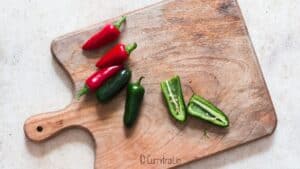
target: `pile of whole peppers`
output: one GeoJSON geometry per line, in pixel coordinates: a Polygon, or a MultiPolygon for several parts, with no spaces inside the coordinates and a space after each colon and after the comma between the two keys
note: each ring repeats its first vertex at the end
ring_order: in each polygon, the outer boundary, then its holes
{"type": "MultiPolygon", "coordinates": [[[[132,51],[136,49],[137,45],[136,43],[126,45],[119,43],[103,55],[96,64],[99,69],[89,77],[87,79],[83,88],[79,91],[77,96],[78,98],[89,92],[96,92],[97,99],[101,102],[107,102],[123,89],[128,83],[124,116],[123,120],[126,127],[132,127],[138,116],[145,91],[143,86],[140,83],[144,77],[140,77],[137,82],[128,84],[131,78],[131,72],[128,67],[125,69],[124,64],[128,58],[132,51]]],[[[178,75],[168,80],[161,82],[161,89],[171,115],[179,122],[183,122],[187,119],[187,114],[203,120],[220,127],[229,127],[229,119],[223,112],[209,101],[198,95],[194,94],[191,98],[187,106],[185,104],[182,92],[180,79],[178,75]]],[[[83,50],[91,50],[99,48],[116,40],[120,34],[120,28],[127,18],[123,16],[121,19],[111,24],[105,25],[101,30],[86,41],[82,47],[83,50]]]]}
{"type": "MultiPolygon", "coordinates": [[[[81,90],[77,94],[78,100],[81,96],[91,92],[96,92],[97,99],[101,102],[107,102],[117,94],[127,85],[131,78],[131,70],[127,67],[124,66],[124,64],[133,50],[137,49],[137,43],[126,45],[119,43],[103,55],[96,64],[98,70],[86,79],[85,84],[81,90]]],[[[137,118],[138,114],[143,99],[144,93],[144,87],[140,84],[143,77],[141,77],[138,81],[134,83],[130,83],[127,88],[127,96],[125,106],[124,119],[124,123],[126,127],[132,127],[137,118]]],[[[82,49],[85,50],[93,50],[99,48],[112,42],[118,39],[120,33],[120,29],[122,25],[126,20],[125,15],[121,19],[111,24],[106,25],[98,32],[90,38],[83,44],[82,49]]]]}

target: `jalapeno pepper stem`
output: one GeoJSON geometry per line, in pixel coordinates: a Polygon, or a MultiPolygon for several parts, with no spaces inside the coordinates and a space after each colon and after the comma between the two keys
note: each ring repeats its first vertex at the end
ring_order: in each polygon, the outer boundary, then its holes
{"type": "Polygon", "coordinates": [[[140,84],[142,80],[143,78],[144,80],[144,76],[141,76],[137,82],[135,83],[139,85],[140,85],[140,84]]]}
{"type": "Polygon", "coordinates": [[[85,86],[80,90],[79,91],[76,96],[76,99],[79,100],[81,96],[82,96],[89,92],[89,88],[86,86],[85,86]]]}
{"type": "Polygon", "coordinates": [[[126,62],[124,65],[124,69],[129,70],[129,66],[126,62]]]}
{"type": "Polygon", "coordinates": [[[121,25],[126,21],[126,16],[122,16],[119,20],[114,22],[113,25],[118,29],[120,29],[121,25]]]}
{"type": "Polygon", "coordinates": [[[134,43],[126,45],[125,48],[128,54],[129,56],[131,52],[137,48],[137,43],[134,42],[134,43]]]}

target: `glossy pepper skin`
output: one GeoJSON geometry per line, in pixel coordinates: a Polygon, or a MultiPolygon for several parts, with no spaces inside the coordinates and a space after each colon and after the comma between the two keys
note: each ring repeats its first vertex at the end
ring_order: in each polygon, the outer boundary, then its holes
{"type": "Polygon", "coordinates": [[[188,114],[189,114],[195,117],[203,120],[220,127],[228,127],[229,125],[229,120],[225,113],[218,108],[209,101],[200,96],[194,94],[191,98],[189,102],[187,110],[188,110],[188,114]]]}
{"type": "Polygon", "coordinates": [[[125,111],[123,120],[126,127],[129,128],[133,126],[138,116],[139,112],[141,106],[145,91],[144,87],[140,84],[142,79],[145,77],[140,77],[138,81],[134,83],[130,83],[127,88],[127,94],[125,106],[125,111]]]}
{"type": "Polygon", "coordinates": [[[176,120],[180,122],[184,122],[185,121],[187,116],[185,103],[183,98],[181,84],[179,76],[176,76],[168,80],[161,82],[161,88],[163,95],[168,107],[168,109],[170,113],[176,120]]]}
{"type": "Polygon", "coordinates": [[[108,44],[114,41],[119,37],[120,33],[120,28],[122,24],[126,21],[126,17],[124,15],[121,19],[111,24],[108,24],[103,27],[100,31],[95,34],[83,44],[82,49],[85,50],[93,50],[108,44]]]}
{"type": "Polygon", "coordinates": [[[92,74],[91,76],[86,79],[84,87],[78,92],[77,97],[78,98],[79,98],[83,95],[91,91],[95,91],[96,90],[107,80],[111,77],[113,76],[121,70],[123,69],[123,66],[121,65],[117,65],[113,66],[101,69],[92,74]]]}
{"type": "Polygon", "coordinates": [[[106,67],[114,65],[120,65],[122,64],[128,59],[131,52],[136,49],[137,45],[138,44],[134,43],[132,44],[126,45],[122,44],[118,44],[115,46],[110,50],[102,56],[96,64],[97,67],[100,68],[106,67]]]}
{"type": "Polygon", "coordinates": [[[126,68],[117,73],[117,74],[109,79],[96,91],[96,95],[99,102],[106,102],[113,98],[116,95],[127,85],[131,78],[131,71],[127,68],[126,68]]]}

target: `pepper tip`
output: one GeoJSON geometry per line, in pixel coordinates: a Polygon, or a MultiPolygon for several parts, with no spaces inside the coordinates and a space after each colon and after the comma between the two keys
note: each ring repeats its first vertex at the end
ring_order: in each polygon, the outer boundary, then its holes
{"type": "Polygon", "coordinates": [[[79,91],[76,95],[76,100],[79,100],[81,96],[86,95],[84,94],[88,93],[89,90],[87,86],[84,86],[83,88],[79,90],[79,91]]]}

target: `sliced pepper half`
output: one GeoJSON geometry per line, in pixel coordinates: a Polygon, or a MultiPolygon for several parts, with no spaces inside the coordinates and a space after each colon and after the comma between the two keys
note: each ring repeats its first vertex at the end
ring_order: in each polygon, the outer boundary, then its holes
{"type": "Polygon", "coordinates": [[[194,94],[191,98],[188,104],[188,109],[187,107],[188,114],[211,123],[218,126],[223,127],[228,127],[229,125],[229,120],[225,113],[218,108],[209,101],[200,96],[194,94]]]}
{"type": "Polygon", "coordinates": [[[179,76],[176,76],[168,80],[161,82],[160,87],[161,85],[162,92],[168,107],[168,109],[170,113],[176,120],[180,122],[184,122],[186,119],[186,108],[184,100],[182,93],[182,90],[179,76]]]}

